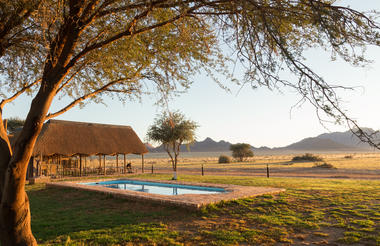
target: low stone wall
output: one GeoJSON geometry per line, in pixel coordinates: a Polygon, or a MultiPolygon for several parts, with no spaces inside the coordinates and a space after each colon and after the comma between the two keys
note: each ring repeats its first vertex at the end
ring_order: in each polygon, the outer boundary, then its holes
{"type": "MultiPolygon", "coordinates": [[[[97,186],[93,186],[77,183],[80,181],[72,182],[61,182],[47,183],[47,186],[54,187],[63,187],[84,190],[100,192],[116,197],[136,201],[147,201],[155,203],[171,205],[187,208],[192,210],[196,210],[209,204],[217,203],[221,201],[225,201],[256,196],[267,194],[273,194],[285,191],[285,189],[266,187],[239,186],[235,185],[215,184],[198,183],[178,181],[160,181],[154,180],[132,179],[127,180],[131,180],[166,183],[170,184],[193,185],[207,187],[225,188],[226,193],[208,194],[186,194],[169,196],[171,195],[163,195],[127,190],[122,190],[97,186]]],[[[97,182],[106,181],[103,179],[99,179],[95,180],[83,180],[82,182],[90,183],[91,182],[97,182]]],[[[122,178],[117,180],[123,180],[122,178]]]]}

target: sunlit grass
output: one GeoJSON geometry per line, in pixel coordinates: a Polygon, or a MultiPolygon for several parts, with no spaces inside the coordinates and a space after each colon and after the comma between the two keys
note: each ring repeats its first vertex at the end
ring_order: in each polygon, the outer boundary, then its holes
{"type": "MultiPolygon", "coordinates": [[[[273,245],[277,243],[292,244],[318,242],[345,244],[380,245],[380,239],[380,181],[332,179],[280,178],[263,178],[179,175],[181,180],[186,181],[258,186],[266,186],[286,188],[286,191],[277,195],[266,195],[258,197],[223,202],[205,207],[200,212],[192,212],[177,208],[123,200],[96,193],[69,189],[47,188],[43,185],[27,186],[32,208],[32,228],[40,243],[50,245],[181,245],[234,245],[239,244],[262,245],[273,245]]],[[[134,175],[134,177],[169,180],[172,176],[159,174],[151,175],[134,175]]]]}

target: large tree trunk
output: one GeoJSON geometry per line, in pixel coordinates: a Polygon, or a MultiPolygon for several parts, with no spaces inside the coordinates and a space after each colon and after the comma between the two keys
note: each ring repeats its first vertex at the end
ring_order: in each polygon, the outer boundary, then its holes
{"type": "MultiPolygon", "coordinates": [[[[41,130],[48,111],[57,89],[57,83],[45,82],[42,85],[38,93],[32,102],[30,110],[26,119],[25,124],[13,147],[14,151],[10,158],[5,172],[1,198],[0,211],[0,223],[1,227],[0,238],[0,242],[2,246],[15,245],[38,245],[31,231],[31,219],[28,196],[25,191],[25,183],[27,168],[37,138],[41,130]]],[[[2,163],[2,166],[6,164],[2,163]]]]}
{"type": "MultiPolygon", "coordinates": [[[[60,84],[71,68],[65,68],[72,55],[80,31],[77,25],[79,20],[75,17],[80,11],[80,4],[73,4],[70,9],[70,13],[74,17],[66,19],[67,23],[63,25],[55,39],[51,42],[50,52],[46,60],[40,88],[37,94],[33,100],[23,128],[13,147],[13,154],[9,146],[10,160],[3,163],[0,159],[0,183],[3,182],[1,193],[0,216],[0,223],[1,227],[0,236],[0,243],[2,246],[15,245],[38,245],[31,231],[31,219],[28,196],[25,191],[25,183],[28,164],[31,157],[36,140],[41,131],[45,119],[54,97],[60,84]],[[1,174],[1,168],[6,168],[5,173],[1,174]]],[[[3,147],[6,141],[0,140],[0,152],[3,147]]],[[[74,3],[80,3],[80,1],[71,1],[74,3]]]]}
{"type": "Polygon", "coordinates": [[[7,134],[6,130],[3,124],[2,111],[0,108],[0,201],[2,196],[2,191],[4,187],[5,177],[6,170],[11,157],[11,148],[9,140],[7,134]]]}

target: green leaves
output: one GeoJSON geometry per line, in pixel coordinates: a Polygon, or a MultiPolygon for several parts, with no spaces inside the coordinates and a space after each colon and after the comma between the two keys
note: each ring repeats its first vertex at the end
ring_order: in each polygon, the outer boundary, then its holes
{"type": "MultiPolygon", "coordinates": [[[[326,81],[307,65],[304,55],[310,48],[320,48],[331,53],[332,60],[339,56],[345,61],[355,66],[365,66],[369,61],[364,57],[365,46],[380,44],[380,26],[377,22],[378,12],[362,13],[346,6],[339,6],[337,1],[319,0],[270,1],[266,0],[200,1],[196,0],[184,1],[80,1],[77,6],[81,11],[71,11],[68,2],[58,4],[54,1],[44,0],[35,11],[11,32],[12,44],[0,58],[0,94],[6,98],[21,90],[43,76],[51,67],[46,65],[52,63],[64,67],[63,72],[55,78],[59,83],[58,98],[69,97],[75,99],[91,94],[86,98],[101,104],[103,95],[116,96],[122,101],[140,99],[143,94],[159,95],[158,99],[166,99],[185,91],[191,85],[194,74],[202,70],[206,71],[221,87],[226,88],[223,80],[238,83],[228,69],[228,62],[235,61],[244,67],[243,81],[252,87],[265,86],[272,89],[286,86],[294,88],[305,101],[309,101],[318,110],[335,119],[337,123],[346,123],[354,127],[358,126],[341,107],[336,91],[345,88],[342,84],[335,86],[326,81]],[[231,55],[221,51],[226,47],[232,48],[231,55]],[[65,39],[74,41],[65,46],[65,39]],[[73,19],[78,21],[70,24],[73,19]]],[[[12,15],[12,8],[2,4],[4,10],[0,18],[5,20],[12,15]]],[[[38,86],[32,86],[23,92],[33,95],[38,86]]],[[[0,45],[5,41],[0,36],[0,45]]]]}
{"type": "Polygon", "coordinates": [[[177,111],[177,112],[164,113],[156,118],[152,126],[148,129],[147,138],[155,142],[160,143],[165,145],[188,144],[195,142],[195,131],[199,126],[193,121],[186,119],[184,115],[177,111]]]}
{"type": "Polygon", "coordinates": [[[183,144],[192,144],[195,140],[195,132],[198,127],[197,123],[193,121],[186,119],[184,115],[177,111],[175,112],[165,112],[161,115],[156,118],[153,124],[149,128],[147,134],[147,138],[152,141],[162,144],[171,159],[173,170],[176,171],[177,163],[177,158],[179,154],[180,150],[180,146],[183,144]]]}
{"type": "Polygon", "coordinates": [[[232,156],[240,161],[242,161],[246,158],[251,157],[254,155],[250,145],[246,143],[238,143],[236,144],[232,144],[230,145],[230,149],[232,152],[232,156]]]}

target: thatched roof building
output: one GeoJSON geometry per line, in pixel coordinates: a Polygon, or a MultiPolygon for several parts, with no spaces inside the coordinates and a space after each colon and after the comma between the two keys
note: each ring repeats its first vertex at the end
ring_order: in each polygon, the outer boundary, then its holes
{"type": "Polygon", "coordinates": [[[131,127],[127,126],[114,125],[67,121],[59,120],[50,120],[44,124],[44,125],[35,145],[33,154],[34,156],[41,155],[46,156],[57,155],[71,156],[79,154],[82,155],[104,155],[127,154],[143,154],[148,152],[148,150],[131,127]]]}

